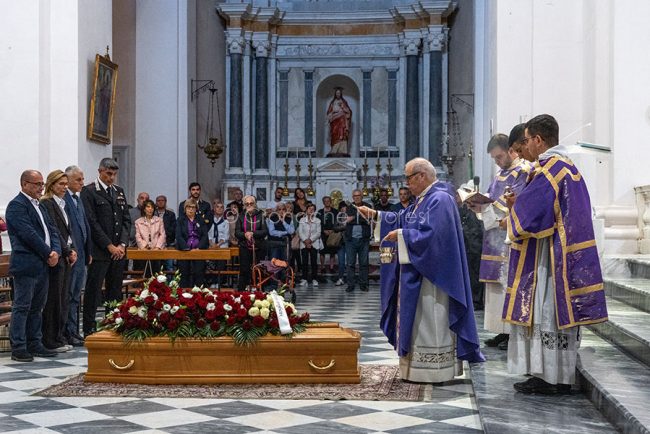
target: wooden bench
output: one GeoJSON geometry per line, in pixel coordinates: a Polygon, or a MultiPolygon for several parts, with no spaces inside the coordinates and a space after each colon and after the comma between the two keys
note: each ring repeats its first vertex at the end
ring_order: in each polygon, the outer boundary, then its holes
{"type": "MultiPolygon", "coordinates": [[[[228,248],[223,248],[199,250],[183,251],[172,248],[157,250],[143,250],[135,248],[127,248],[127,258],[134,260],[143,260],[147,261],[172,259],[177,260],[203,260],[224,261],[228,262],[226,270],[208,270],[204,273],[208,276],[219,276],[239,277],[239,266],[234,264],[233,260],[239,257],[239,247],[230,247],[228,248]]],[[[127,270],[124,275],[131,276],[140,276],[144,274],[144,270],[127,270]]]]}

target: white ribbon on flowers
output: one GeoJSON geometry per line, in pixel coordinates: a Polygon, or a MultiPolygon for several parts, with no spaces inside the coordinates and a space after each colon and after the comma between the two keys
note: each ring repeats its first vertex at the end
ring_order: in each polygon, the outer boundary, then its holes
{"type": "Polygon", "coordinates": [[[287,313],[284,304],[284,300],[275,290],[270,293],[272,298],[278,321],[281,334],[290,334],[293,332],[291,327],[287,313]]]}

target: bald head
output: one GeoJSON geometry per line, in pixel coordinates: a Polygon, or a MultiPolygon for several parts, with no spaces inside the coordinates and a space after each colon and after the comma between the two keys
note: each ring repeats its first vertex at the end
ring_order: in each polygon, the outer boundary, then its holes
{"type": "Polygon", "coordinates": [[[437,174],[435,168],[431,162],[421,157],[418,157],[411,160],[406,164],[406,168],[410,168],[412,170],[408,173],[420,172],[424,174],[424,178],[428,180],[430,184],[437,179],[437,174]]]}

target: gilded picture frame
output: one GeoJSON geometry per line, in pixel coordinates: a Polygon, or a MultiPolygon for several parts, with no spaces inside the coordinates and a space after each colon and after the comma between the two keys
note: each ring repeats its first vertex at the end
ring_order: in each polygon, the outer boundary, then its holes
{"type": "Polygon", "coordinates": [[[88,123],[88,139],[94,141],[105,144],[110,144],[112,140],[113,126],[113,118],[115,103],[116,87],[118,72],[118,65],[110,61],[109,55],[103,56],[96,54],[92,90],[92,95],[90,103],[88,123]]]}

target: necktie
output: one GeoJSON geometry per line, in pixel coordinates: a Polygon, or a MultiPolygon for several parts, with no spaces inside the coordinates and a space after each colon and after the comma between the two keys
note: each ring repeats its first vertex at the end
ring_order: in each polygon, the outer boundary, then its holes
{"type": "Polygon", "coordinates": [[[72,197],[74,201],[76,208],[79,209],[79,201],[78,203],[79,199],[78,196],[75,194],[73,194],[72,197]]]}
{"type": "Polygon", "coordinates": [[[114,189],[110,186],[108,187],[107,188],[107,192],[111,199],[114,199],[113,190],[114,189]]]}
{"type": "Polygon", "coordinates": [[[74,200],[79,217],[78,216],[79,225],[81,229],[84,240],[85,242],[87,239],[87,233],[85,223],[85,214],[84,207],[79,205],[79,198],[77,194],[73,194],[72,196],[74,200]]]}

